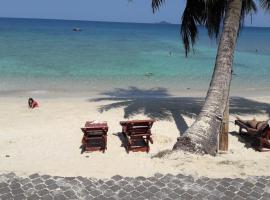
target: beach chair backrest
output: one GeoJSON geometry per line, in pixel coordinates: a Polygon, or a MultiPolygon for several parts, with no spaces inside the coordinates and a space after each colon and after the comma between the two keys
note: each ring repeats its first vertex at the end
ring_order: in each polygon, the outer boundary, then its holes
{"type": "Polygon", "coordinates": [[[151,129],[153,122],[133,122],[129,124],[130,126],[135,128],[138,127],[150,127],[151,129]]]}
{"type": "Polygon", "coordinates": [[[142,127],[138,128],[134,128],[129,130],[128,133],[131,135],[146,135],[151,133],[150,130],[150,128],[148,127],[142,127]]]}
{"type": "Polygon", "coordinates": [[[133,135],[134,133],[134,135],[139,134],[149,134],[150,132],[150,130],[153,124],[153,121],[131,121],[126,124],[126,128],[127,132],[133,135]]]}
{"type": "Polygon", "coordinates": [[[107,130],[104,128],[82,128],[82,130],[85,134],[85,135],[89,137],[94,136],[106,135],[107,134],[107,130]]]}

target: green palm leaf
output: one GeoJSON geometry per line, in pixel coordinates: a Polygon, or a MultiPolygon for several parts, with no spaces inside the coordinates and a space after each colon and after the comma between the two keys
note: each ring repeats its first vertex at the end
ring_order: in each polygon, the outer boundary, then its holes
{"type": "Polygon", "coordinates": [[[190,47],[194,45],[197,38],[198,32],[198,30],[197,25],[201,25],[204,24],[206,16],[204,6],[205,8],[205,1],[203,0],[187,0],[185,9],[182,17],[181,30],[181,34],[183,42],[185,48],[185,52],[186,56],[190,50],[190,47]]]}
{"type": "Polygon", "coordinates": [[[261,6],[263,8],[267,10],[270,10],[270,0],[260,0],[261,6]]]}
{"type": "Polygon", "coordinates": [[[243,0],[241,14],[240,31],[243,26],[245,17],[245,16],[250,15],[252,18],[252,14],[257,12],[257,8],[255,2],[252,0],[243,0]]]}
{"type": "MultiPolygon", "coordinates": [[[[226,11],[227,5],[227,0],[186,0],[186,6],[181,19],[181,35],[185,50],[186,57],[191,49],[195,43],[198,36],[198,25],[205,26],[208,32],[209,38],[218,38],[222,26],[226,11]]],[[[253,13],[257,11],[256,5],[253,0],[243,0],[241,15],[241,19],[240,28],[241,28],[244,22],[245,16],[253,13]]],[[[164,0],[152,0],[152,7],[154,12],[166,1],[164,0]]],[[[263,7],[270,10],[270,0],[260,0],[263,7]]]]}
{"type": "Polygon", "coordinates": [[[164,0],[152,0],[152,6],[153,12],[154,12],[159,9],[159,7],[166,1],[164,0]]]}

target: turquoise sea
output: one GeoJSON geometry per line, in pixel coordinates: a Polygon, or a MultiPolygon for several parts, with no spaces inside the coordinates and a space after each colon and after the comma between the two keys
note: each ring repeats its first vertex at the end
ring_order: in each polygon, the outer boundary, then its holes
{"type": "MultiPolygon", "coordinates": [[[[107,91],[112,91],[116,88],[126,88],[133,87],[145,90],[156,88],[163,88],[176,95],[196,95],[205,94],[210,82],[216,54],[216,40],[210,41],[204,28],[200,28],[199,40],[193,53],[185,58],[178,25],[119,23],[53,20],[19,19],[0,18],[0,95],[18,94],[53,95],[63,94],[67,95],[78,94],[94,95],[107,91]],[[73,31],[74,26],[83,30],[79,32],[73,31]]],[[[240,35],[234,62],[234,72],[232,84],[232,95],[247,95],[252,94],[269,95],[270,87],[270,28],[256,28],[246,27],[240,35]]]]}

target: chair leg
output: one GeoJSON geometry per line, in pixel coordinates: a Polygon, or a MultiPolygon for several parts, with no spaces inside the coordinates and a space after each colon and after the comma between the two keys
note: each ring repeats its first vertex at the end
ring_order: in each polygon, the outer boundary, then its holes
{"type": "Polygon", "coordinates": [[[104,136],[104,152],[107,148],[107,136],[104,136]]]}
{"type": "Polygon", "coordinates": [[[149,139],[149,140],[151,144],[153,144],[153,140],[150,136],[149,139]]]}
{"type": "Polygon", "coordinates": [[[263,147],[262,138],[258,138],[259,140],[259,146],[257,148],[258,151],[261,152],[262,152],[263,147]]]}
{"type": "Polygon", "coordinates": [[[150,149],[149,144],[149,138],[148,136],[146,140],[147,142],[146,141],[147,148],[147,152],[148,154],[150,149]]]}
{"type": "Polygon", "coordinates": [[[83,144],[81,146],[81,154],[83,154],[85,152],[86,146],[87,145],[83,144]]]}
{"type": "Polygon", "coordinates": [[[126,150],[129,155],[130,148],[129,144],[126,145],[126,150]]]}
{"type": "Polygon", "coordinates": [[[107,137],[103,136],[103,142],[102,140],[103,145],[102,143],[103,148],[102,146],[102,152],[105,153],[106,145],[106,138],[107,137]]]}

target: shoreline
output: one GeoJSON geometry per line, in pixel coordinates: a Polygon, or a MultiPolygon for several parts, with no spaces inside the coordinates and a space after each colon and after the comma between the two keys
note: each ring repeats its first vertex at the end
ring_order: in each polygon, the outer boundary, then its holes
{"type": "MultiPolygon", "coordinates": [[[[146,88],[139,88],[135,86],[128,87],[114,88],[109,89],[79,90],[19,90],[14,90],[0,91],[0,98],[26,98],[30,97],[46,99],[73,98],[83,98],[87,99],[92,98],[107,97],[136,98],[166,98],[189,97],[206,97],[207,89],[196,89],[188,88],[184,89],[174,90],[167,88],[160,87],[146,88]]],[[[264,88],[257,89],[251,88],[245,91],[231,89],[230,96],[231,98],[236,97],[251,98],[255,98],[269,97],[270,93],[268,89],[264,88]]]]}

